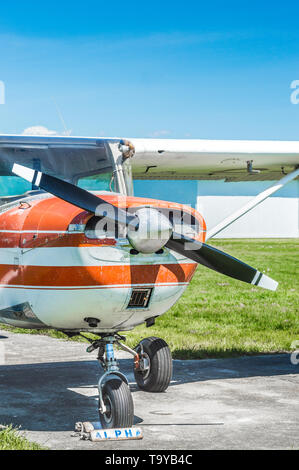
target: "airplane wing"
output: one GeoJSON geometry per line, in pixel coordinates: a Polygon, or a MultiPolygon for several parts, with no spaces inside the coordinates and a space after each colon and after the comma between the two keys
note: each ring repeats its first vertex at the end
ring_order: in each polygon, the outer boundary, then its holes
{"type": "Polygon", "coordinates": [[[227,140],[187,140],[165,139],[128,139],[133,145],[135,149],[135,154],[132,159],[133,179],[199,179],[210,180],[225,179],[225,181],[241,181],[278,180],[284,175],[294,170],[299,164],[299,141],[249,141],[227,140]]]}
{"type": "MultiPolygon", "coordinates": [[[[289,173],[299,166],[299,141],[247,141],[227,140],[147,139],[132,138],[127,139],[132,145],[134,150],[131,154],[131,161],[134,179],[203,179],[235,181],[278,180],[285,174],[289,173]]],[[[10,174],[11,163],[16,163],[44,172],[75,184],[80,175],[92,174],[99,170],[111,166],[110,145],[127,141],[119,138],[113,138],[49,136],[0,135],[0,176],[10,174]]]]}

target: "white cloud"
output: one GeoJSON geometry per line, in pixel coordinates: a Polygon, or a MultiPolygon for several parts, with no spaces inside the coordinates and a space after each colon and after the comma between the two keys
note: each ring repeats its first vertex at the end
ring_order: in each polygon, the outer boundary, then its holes
{"type": "Polygon", "coordinates": [[[46,136],[70,136],[72,131],[71,130],[67,130],[61,133],[58,132],[54,130],[50,130],[44,126],[33,126],[26,128],[22,133],[22,135],[33,136],[33,135],[46,136]]]}
{"type": "Polygon", "coordinates": [[[30,136],[35,135],[50,136],[54,136],[58,135],[57,131],[51,130],[43,126],[33,126],[25,129],[22,133],[22,135],[26,135],[30,136]]]}

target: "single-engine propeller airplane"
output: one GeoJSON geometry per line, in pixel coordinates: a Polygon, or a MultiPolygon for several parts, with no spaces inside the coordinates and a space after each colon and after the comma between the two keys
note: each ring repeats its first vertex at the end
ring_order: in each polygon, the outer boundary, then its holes
{"type": "Polygon", "coordinates": [[[151,392],[164,392],[170,384],[172,373],[171,352],[163,339],[152,337],[141,340],[134,350],[125,345],[122,333],[144,322],[149,327],[179,299],[190,282],[198,264],[241,281],[274,291],[278,283],[256,269],[206,243],[208,239],[218,233],[290,181],[299,175],[299,142],[175,140],[23,136],[0,135],[0,322],[23,328],[50,328],[59,330],[70,336],[91,332],[99,337],[88,348],[88,352],[98,349],[98,358],[105,371],[99,381],[99,415],[103,428],[126,427],[133,425],[133,401],[126,377],[120,372],[114,352],[115,345],[133,354],[135,380],[141,389],[151,392]],[[213,228],[206,231],[205,221],[199,212],[183,204],[133,196],[133,178],[142,179],[223,179],[227,181],[254,180],[276,180],[273,185],[213,228]]]}

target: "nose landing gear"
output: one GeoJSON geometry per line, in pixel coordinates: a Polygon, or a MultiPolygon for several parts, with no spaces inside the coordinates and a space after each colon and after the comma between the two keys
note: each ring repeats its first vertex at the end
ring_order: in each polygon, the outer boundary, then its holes
{"type": "Polygon", "coordinates": [[[104,369],[104,373],[101,377],[98,383],[99,397],[99,417],[103,428],[117,428],[132,427],[134,418],[134,409],[132,397],[126,376],[120,372],[119,367],[114,355],[114,345],[116,345],[134,356],[134,376],[139,387],[143,390],[151,392],[162,392],[166,390],[169,385],[172,374],[172,360],[169,348],[165,341],[159,338],[153,337],[147,338],[141,341],[134,350],[119,341],[126,339],[116,333],[115,335],[103,335],[100,339],[93,342],[87,349],[88,353],[98,349],[98,360],[104,369]]]}
{"type": "Polygon", "coordinates": [[[120,372],[119,367],[114,355],[114,343],[120,344],[118,339],[121,338],[118,334],[113,336],[107,335],[98,340],[94,341],[87,349],[88,353],[98,348],[98,360],[104,369],[104,373],[99,380],[98,384],[99,396],[99,417],[103,428],[119,428],[130,427],[133,425],[134,413],[134,409],[132,397],[126,376],[120,372]]]}

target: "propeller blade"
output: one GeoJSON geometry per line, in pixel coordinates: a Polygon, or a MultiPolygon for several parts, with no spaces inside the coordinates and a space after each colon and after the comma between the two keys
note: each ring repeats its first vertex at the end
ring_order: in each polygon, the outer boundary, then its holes
{"type": "Polygon", "coordinates": [[[86,210],[99,216],[104,216],[108,219],[120,224],[124,224],[134,229],[138,226],[138,217],[127,214],[127,212],[109,203],[103,199],[81,188],[60,179],[15,163],[12,168],[12,172],[35,185],[56,196],[82,209],[86,210]],[[114,209],[115,210],[109,210],[109,206],[114,209]],[[101,208],[101,204],[103,204],[103,208],[101,208]]]}
{"type": "Polygon", "coordinates": [[[213,270],[238,280],[275,291],[278,285],[276,281],[252,267],[233,257],[209,245],[197,241],[180,234],[174,233],[170,239],[166,244],[166,247],[188,258],[213,270]]]}

